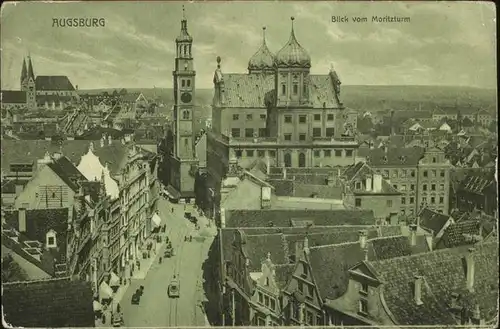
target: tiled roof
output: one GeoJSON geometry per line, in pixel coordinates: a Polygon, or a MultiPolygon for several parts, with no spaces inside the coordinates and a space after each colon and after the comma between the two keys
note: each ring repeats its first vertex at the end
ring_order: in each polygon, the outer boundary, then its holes
{"type": "Polygon", "coordinates": [[[467,245],[471,245],[476,241],[472,240],[472,236],[477,236],[480,234],[480,230],[481,222],[477,220],[465,220],[452,224],[446,228],[441,239],[437,243],[435,248],[451,248],[459,246],[467,245]]]}
{"type": "MultiPolygon", "coordinates": [[[[28,261],[17,253],[3,244],[1,246],[2,263],[3,261],[3,256],[10,255],[15,263],[19,265],[24,275],[27,275],[23,279],[29,280],[33,280],[46,279],[52,276],[39,267],[28,261]]],[[[5,278],[4,284],[7,280],[11,282],[13,280],[9,280],[9,278],[5,278]]],[[[16,277],[16,281],[20,281],[20,278],[16,277]]]]}
{"type": "Polygon", "coordinates": [[[370,166],[374,167],[395,166],[416,166],[423,155],[425,149],[418,147],[414,147],[410,148],[388,148],[386,153],[383,148],[365,149],[362,150],[363,156],[367,157],[367,162],[370,166]]]}
{"type": "Polygon", "coordinates": [[[291,227],[291,220],[301,219],[302,220],[312,220],[316,226],[351,225],[372,225],[374,222],[373,211],[363,210],[290,210],[285,209],[275,210],[226,210],[225,217],[225,223],[226,227],[291,227]]]}
{"type": "Polygon", "coordinates": [[[121,130],[119,130],[112,128],[108,128],[97,126],[83,132],[83,134],[74,139],[83,140],[90,140],[99,141],[104,136],[109,137],[107,136],[111,136],[112,140],[118,140],[122,138],[125,134],[125,132],[121,130]]]}
{"type": "Polygon", "coordinates": [[[27,94],[25,91],[9,90],[2,90],[1,93],[1,102],[7,104],[25,104],[27,100],[27,94]]]}
{"type": "Polygon", "coordinates": [[[343,171],[341,175],[345,180],[350,181],[355,178],[358,173],[362,168],[366,167],[365,164],[367,163],[363,162],[358,162],[358,163],[350,165],[343,171]]]}
{"type": "Polygon", "coordinates": [[[460,189],[471,192],[480,194],[484,193],[484,189],[494,182],[494,177],[492,177],[491,173],[484,173],[480,172],[478,173],[474,173],[467,175],[460,186],[460,189]]]}
{"type": "Polygon", "coordinates": [[[37,76],[35,80],[35,87],[37,91],[74,91],[75,89],[67,76],[37,76]]]}
{"type": "MultiPolygon", "coordinates": [[[[59,142],[40,140],[33,141],[21,140],[2,140],[2,157],[1,166],[5,171],[9,171],[10,163],[23,163],[36,161],[43,158],[46,152],[50,154],[62,151],[63,155],[70,159],[73,164],[78,165],[82,155],[87,153],[90,143],[89,141],[81,140],[67,140],[59,142]]],[[[99,143],[94,143],[94,152],[99,158],[102,164],[108,163],[111,174],[117,174],[127,159],[128,153],[126,145],[122,145],[119,141],[115,141],[110,145],[104,145],[102,148],[99,143]]]]}
{"type": "Polygon", "coordinates": [[[295,269],[295,264],[277,264],[279,265],[275,265],[275,279],[277,284],[281,289],[285,288],[288,282],[288,281],[292,276],[295,269]]]}
{"type": "MultiPolygon", "coordinates": [[[[38,241],[45,244],[46,240],[46,233],[53,229],[57,234],[57,250],[51,250],[53,257],[60,261],[66,256],[69,215],[68,208],[49,208],[47,209],[27,209],[25,214],[26,222],[26,231],[22,234],[30,240],[38,241]]],[[[17,209],[13,211],[6,211],[4,214],[5,223],[10,227],[12,227],[19,231],[19,213],[17,209]]]]}
{"type": "Polygon", "coordinates": [[[25,180],[5,180],[7,181],[3,181],[1,187],[1,193],[13,194],[16,193],[16,185],[18,185],[19,184],[24,186],[29,182],[25,180]]]}
{"type": "Polygon", "coordinates": [[[83,175],[76,167],[67,157],[64,156],[47,165],[50,168],[75,192],[77,192],[80,186],[79,182],[88,181],[83,175]]]}
{"type": "MultiPolygon", "coordinates": [[[[257,74],[223,74],[225,90],[225,107],[266,108],[266,101],[271,101],[274,97],[275,79],[275,75],[257,74]]],[[[330,76],[328,75],[310,75],[309,94],[309,98],[314,108],[323,108],[323,102],[326,108],[337,108],[340,106],[337,101],[330,76]]]]}
{"type": "Polygon", "coordinates": [[[329,199],[342,199],[342,188],[333,186],[322,185],[302,184],[298,183],[294,183],[294,191],[293,196],[298,197],[313,197],[329,199]]]}
{"type": "Polygon", "coordinates": [[[126,102],[135,102],[141,94],[140,92],[131,92],[133,93],[128,93],[120,97],[120,100],[126,102]]]}
{"type": "Polygon", "coordinates": [[[487,321],[493,320],[498,313],[498,242],[476,244],[474,255],[475,268],[474,287],[475,293],[471,294],[466,289],[466,273],[465,258],[468,248],[454,248],[368,263],[377,271],[377,276],[383,283],[383,294],[386,305],[399,325],[454,325],[458,322],[452,316],[448,308],[450,304],[452,292],[459,294],[465,302],[469,304],[469,312],[471,306],[478,302],[482,317],[487,321]],[[417,306],[414,300],[412,285],[415,275],[421,275],[425,278],[422,287],[422,305],[417,306]]]}
{"type": "Polygon", "coordinates": [[[36,327],[47,328],[70,327],[95,327],[93,307],[93,294],[90,282],[82,281],[72,281],[66,279],[55,279],[39,281],[22,282],[6,284],[2,284],[3,295],[2,298],[2,304],[4,319],[8,324],[17,327],[36,327]]]}
{"type": "Polygon", "coordinates": [[[435,212],[425,207],[419,214],[420,220],[419,225],[428,229],[432,230],[434,235],[438,234],[442,229],[448,220],[450,216],[435,212]]]}
{"type": "Polygon", "coordinates": [[[42,105],[44,105],[47,101],[48,105],[51,105],[54,101],[55,105],[59,105],[59,103],[64,103],[71,102],[74,98],[71,96],[51,95],[38,95],[37,94],[36,99],[37,104],[42,105]]]}
{"type": "Polygon", "coordinates": [[[268,251],[270,252],[272,261],[275,264],[289,264],[288,256],[285,252],[282,236],[281,234],[262,234],[258,235],[246,235],[244,249],[250,261],[249,266],[250,271],[260,272],[262,261],[266,259],[268,251]]]}
{"type": "MultiPolygon", "coordinates": [[[[358,241],[326,246],[311,247],[308,258],[313,271],[314,277],[322,298],[335,299],[341,296],[346,292],[349,279],[348,274],[348,270],[352,267],[365,259],[365,251],[362,249],[358,241]]],[[[396,237],[390,237],[376,238],[367,240],[367,255],[369,260],[385,259],[407,255],[414,253],[424,252],[429,250],[425,247],[425,241],[423,236],[417,236],[417,245],[411,248],[409,237],[398,236],[396,237]]]]}

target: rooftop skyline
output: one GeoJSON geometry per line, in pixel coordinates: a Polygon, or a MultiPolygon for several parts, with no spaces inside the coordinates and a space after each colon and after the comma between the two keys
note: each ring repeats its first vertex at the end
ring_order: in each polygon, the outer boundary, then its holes
{"type": "MultiPolygon", "coordinates": [[[[496,88],[496,39],[494,6],[487,3],[341,3],[265,2],[243,3],[195,3],[185,3],[189,34],[194,38],[193,49],[198,88],[213,88],[212,80],[217,55],[222,58],[222,72],[227,73],[247,73],[248,61],[262,43],[262,27],[266,26],[266,43],[273,53],[278,52],[288,41],[291,29],[290,16],[295,17],[294,30],[298,41],[311,57],[313,74],[327,74],[332,63],[344,85],[447,85],[496,88]],[[372,16],[394,16],[410,17],[410,23],[378,23],[370,21],[372,16]],[[351,18],[349,23],[332,23],[331,16],[345,16],[351,18]],[[365,16],[369,20],[365,23],[354,23],[352,16],[365,16]]],[[[93,2],[89,3],[21,3],[2,6],[2,66],[1,89],[18,89],[23,57],[31,53],[35,75],[67,75],[79,89],[172,87],[172,75],[175,53],[175,39],[179,33],[182,14],[182,3],[93,2]],[[74,18],[105,18],[105,27],[83,28],[52,28],[52,18],[74,18]]]]}

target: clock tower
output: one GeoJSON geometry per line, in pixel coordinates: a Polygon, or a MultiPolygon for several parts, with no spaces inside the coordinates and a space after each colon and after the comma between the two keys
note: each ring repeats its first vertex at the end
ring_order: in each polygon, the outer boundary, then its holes
{"type": "Polygon", "coordinates": [[[193,38],[189,35],[187,27],[187,21],[183,8],[183,17],[181,21],[181,30],[179,35],[176,39],[176,52],[175,65],[173,73],[174,95],[174,107],[173,114],[174,118],[173,127],[173,158],[170,164],[171,175],[170,184],[181,194],[181,198],[185,196],[187,199],[194,190],[194,172],[196,172],[194,167],[198,162],[195,155],[194,124],[194,107],[195,77],[196,73],[194,69],[192,51],[193,38]]]}

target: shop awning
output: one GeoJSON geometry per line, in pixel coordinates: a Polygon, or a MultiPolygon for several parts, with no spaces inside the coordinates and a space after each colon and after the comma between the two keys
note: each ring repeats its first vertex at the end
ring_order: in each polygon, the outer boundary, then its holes
{"type": "Polygon", "coordinates": [[[120,285],[120,278],[113,272],[111,272],[110,275],[110,281],[109,286],[111,287],[115,287],[120,285]]]}
{"type": "Polygon", "coordinates": [[[101,303],[100,303],[96,300],[94,300],[93,303],[93,309],[94,311],[98,311],[102,310],[102,306],[101,303]]]}
{"type": "Polygon", "coordinates": [[[101,299],[107,299],[112,298],[113,294],[113,291],[108,284],[104,281],[103,281],[100,286],[99,289],[99,295],[101,299]]]}
{"type": "Polygon", "coordinates": [[[159,215],[155,213],[152,217],[151,220],[152,220],[153,228],[158,227],[161,225],[161,219],[159,215]]]}
{"type": "Polygon", "coordinates": [[[170,197],[174,199],[179,199],[181,196],[180,192],[175,189],[172,185],[168,185],[166,188],[166,190],[170,197]]]}

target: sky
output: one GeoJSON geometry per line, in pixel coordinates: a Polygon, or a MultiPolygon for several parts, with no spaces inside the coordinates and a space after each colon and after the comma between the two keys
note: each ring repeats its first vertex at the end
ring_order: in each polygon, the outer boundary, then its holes
{"type": "MultiPolygon", "coordinates": [[[[198,88],[213,88],[212,80],[218,55],[222,58],[221,66],[224,73],[246,73],[249,58],[260,48],[263,36],[262,26],[266,26],[266,42],[272,52],[276,53],[285,45],[290,36],[292,15],[297,41],[307,50],[312,60],[311,74],[327,74],[332,64],[344,85],[439,85],[496,88],[496,36],[495,11],[493,2],[329,2],[271,1],[247,2],[184,2],[189,32],[194,39],[193,50],[198,88]],[[372,22],[372,16],[391,16],[410,17],[410,22],[372,22]],[[347,16],[350,22],[332,23],[332,16],[347,16]],[[361,23],[353,22],[353,16],[367,17],[369,22],[361,23]]],[[[79,89],[172,87],[172,75],[175,53],[175,38],[179,33],[183,5],[179,2],[80,2],[60,3],[25,2],[4,4],[1,13],[1,89],[19,89],[22,59],[30,53],[36,75],[67,75],[79,89]],[[105,18],[105,27],[90,27],[70,28],[52,27],[53,18],[105,18]]]]}

